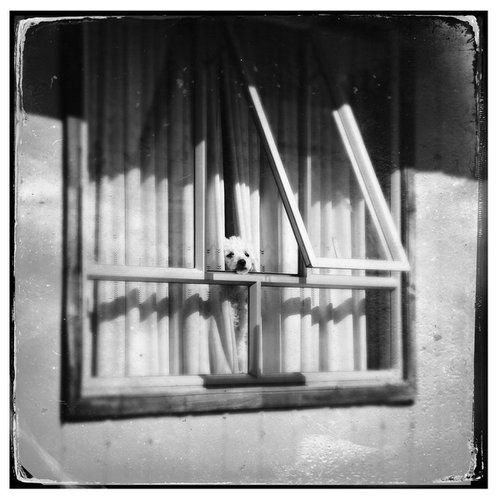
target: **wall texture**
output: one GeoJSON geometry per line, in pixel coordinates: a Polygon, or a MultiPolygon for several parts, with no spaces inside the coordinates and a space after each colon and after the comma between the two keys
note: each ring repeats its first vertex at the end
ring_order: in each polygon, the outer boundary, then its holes
{"type": "Polygon", "coordinates": [[[462,481],[474,463],[472,444],[473,360],[476,239],[477,231],[477,183],[473,175],[476,145],[476,118],[473,63],[475,52],[469,25],[428,19],[419,21],[416,67],[416,144],[414,174],[416,201],[415,229],[416,343],[418,397],[415,405],[402,407],[378,406],[217,414],[198,416],[149,418],[62,425],[59,421],[62,218],[62,123],[60,117],[60,69],[55,54],[58,42],[58,25],[45,24],[29,30],[24,58],[24,110],[19,116],[16,165],[15,302],[15,400],[16,416],[15,439],[17,460],[36,480],[99,483],[214,483],[427,484],[439,481],[462,481]]]}

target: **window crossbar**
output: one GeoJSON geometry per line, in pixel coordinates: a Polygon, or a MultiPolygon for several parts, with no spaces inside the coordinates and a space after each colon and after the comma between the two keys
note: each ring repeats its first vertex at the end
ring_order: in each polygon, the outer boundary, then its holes
{"type": "Polygon", "coordinates": [[[231,284],[247,284],[260,283],[264,286],[339,288],[365,289],[374,288],[397,288],[399,281],[396,277],[388,276],[367,276],[351,275],[309,274],[305,276],[278,274],[251,273],[243,275],[227,272],[206,272],[195,269],[169,268],[156,267],[89,264],[86,268],[86,278],[89,280],[163,282],[231,284]]]}

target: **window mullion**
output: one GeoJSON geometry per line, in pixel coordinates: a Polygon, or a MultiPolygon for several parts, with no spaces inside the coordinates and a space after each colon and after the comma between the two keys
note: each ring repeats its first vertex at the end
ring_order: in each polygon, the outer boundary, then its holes
{"type": "Polygon", "coordinates": [[[364,289],[369,288],[395,288],[399,284],[397,276],[363,276],[324,274],[317,274],[310,272],[304,277],[294,275],[254,273],[243,275],[227,272],[203,272],[196,269],[114,265],[88,264],[85,279],[90,280],[155,282],[203,283],[251,285],[255,283],[261,283],[267,286],[338,288],[364,289]]]}
{"type": "Polygon", "coordinates": [[[249,286],[248,309],[248,339],[249,373],[252,375],[257,377],[261,375],[263,370],[262,341],[262,320],[261,309],[262,291],[261,282],[256,282],[249,286]]]}

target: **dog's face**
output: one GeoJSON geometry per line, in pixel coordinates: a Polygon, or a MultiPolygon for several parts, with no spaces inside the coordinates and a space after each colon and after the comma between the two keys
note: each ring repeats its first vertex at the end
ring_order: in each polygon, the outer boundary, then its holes
{"type": "Polygon", "coordinates": [[[254,268],[254,262],[253,253],[250,246],[243,241],[240,237],[232,236],[225,239],[224,248],[225,266],[226,270],[232,271],[241,274],[246,274],[254,268]]]}

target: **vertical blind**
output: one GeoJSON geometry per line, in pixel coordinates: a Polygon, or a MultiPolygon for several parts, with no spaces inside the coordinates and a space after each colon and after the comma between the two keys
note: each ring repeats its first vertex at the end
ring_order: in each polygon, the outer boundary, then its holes
{"type": "MultiPolygon", "coordinates": [[[[194,267],[195,149],[194,131],[197,109],[194,68],[196,64],[195,22],[147,22],[120,20],[88,23],[85,39],[86,65],[85,106],[89,135],[86,188],[86,259],[102,264],[188,268],[194,267]]],[[[99,377],[247,372],[248,336],[245,320],[247,289],[240,286],[94,281],[89,308],[92,374],[99,377]]],[[[307,209],[306,224],[317,255],[346,258],[371,256],[370,223],[340,142],[336,138],[321,76],[300,70],[300,47],[298,39],[279,29],[272,34],[279,43],[269,44],[270,37],[241,33],[258,79],[266,110],[296,198],[307,209]],[[309,118],[310,144],[303,145],[304,109],[302,98],[310,93],[309,118]],[[310,185],[305,181],[303,167],[307,159],[311,166],[310,185]]],[[[215,36],[208,37],[202,64],[206,73],[207,118],[206,263],[208,270],[224,270],[223,237],[239,235],[253,248],[256,272],[297,274],[299,267],[298,248],[247,104],[240,79],[226,51],[215,36]]],[[[390,302],[372,293],[370,299],[363,291],[284,288],[263,289],[263,313],[264,372],[355,370],[368,368],[366,315],[388,318],[390,302]],[[377,316],[369,311],[377,304],[377,316]]],[[[376,325],[369,336],[378,338],[376,325]]]]}

